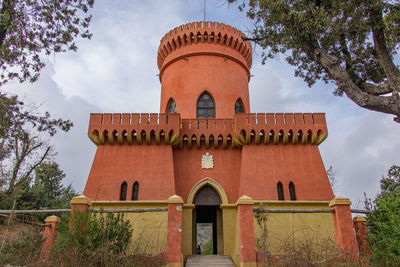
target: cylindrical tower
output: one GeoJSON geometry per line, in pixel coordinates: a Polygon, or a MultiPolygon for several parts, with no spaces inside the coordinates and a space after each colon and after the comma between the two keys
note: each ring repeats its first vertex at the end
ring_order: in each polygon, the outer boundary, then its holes
{"type": "Polygon", "coordinates": [[[248,85],[252,60],[252,48],[249,41],[243,41],[244,34],[235,28],[221,23],[209,22],[197,22],[180,26],[172,30],[164,36],[160,42],[158,53],[158,65],[160,72],[159,76],[161,84],[161,102],[160,113],[168,113],[179,112],[182,118],[233,118],[235,113],[250,112],[248,85]]]}

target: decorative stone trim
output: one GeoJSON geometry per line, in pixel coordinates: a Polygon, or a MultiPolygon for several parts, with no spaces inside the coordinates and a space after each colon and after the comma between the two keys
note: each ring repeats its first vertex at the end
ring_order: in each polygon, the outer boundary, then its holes
{"type": "Polygon", "coordinates": [[[168,203],[171,204],[183,204],[183,200],[180,196],[176,195],[174,195],[168,198],[168,203]]]}
{"type": "Polygon", "coordinates": [[[341,197],[337,197],[335,198],[329,203],[329,207],[332,207],[338,205],[346,205],[350,206],[351,205],[351,201],[347,198],[341,197]]]}
{"type": "Polygon", "coordinates": [[[71,205],[76,204],[81,204],[91,206],[91,200],[87,197],[85,195],[81,195],[76,197],[75,197],[71,199],[70,203],[71,205]]]}
{"type": "Polygon", "coordinates": [[[238,200],[236,203],[236,205],[254,205],[254,200],[252,198],[245,195],[242,195],[238,200]]]}
{"type": "Polygon", "coordinates": [[[194,198],[197,192],[203,187],[207,185],[211,186],[212,188],[216,190],[219,195],[222,202],[222,205],[227,204],[228,204],[228,198],[226,193],[222,186],[217,182],[214,180],[210,178],[204,178],[195,184],[190,191],[188,196],[187,203],[188,204],[193,204],[194,198]]]}

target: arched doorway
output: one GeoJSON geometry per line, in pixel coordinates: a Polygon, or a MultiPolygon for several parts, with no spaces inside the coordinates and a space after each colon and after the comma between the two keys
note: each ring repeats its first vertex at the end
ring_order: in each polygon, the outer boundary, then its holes
{"type": "Polygon", "coordinates": [[[202,250],[202,254],[223,254],[222,212],[220,206],[222,203],[220,196],[216,190],[210,185],[206,184],[198,190],[194,197],[193,202],[195,206],[193,220],[194,235],[195,245],[200,244],[202,250]]]}

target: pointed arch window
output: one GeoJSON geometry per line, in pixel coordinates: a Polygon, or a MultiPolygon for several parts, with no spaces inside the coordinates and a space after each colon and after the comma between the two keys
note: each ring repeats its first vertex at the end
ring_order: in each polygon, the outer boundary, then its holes
{"type": "Polygon", "coordinates": [[[281,182],[278,182],[277,184],[278,200],[284,200],[284,196],[283,187],[281,182]]]}
{"type": "Polygon", "coordinates": [[[289,185],[290,199],[292,200],[296,200],[295,187],[293,182],[290,182],[289,185]]]}
{"type": "Polygon", "coordinates": [[[211,95],[206,92],[204,92],[199,98],[197,102],[197,113],[196,111],[197,118],[215,118],[215,104],[214,100],[211,96],[211,95]]]}
{"type": "Polygon", "coordinates": [[[169,100],[167,105],[166,112],[168,114],[172,113],[176,113],[177,111],[177,106],[175,100],[173,98],[169,98],[171,99],[169,100]]]}
{"type": "Polygon", "coordinates": [[[132,200],[134,201],[138,200],[139,192],[139,183],[137,181],[133,184],[132,193],[132,200]]]}
{"type": "Polygon", "coordinates": [[[242,98],[238,98],[235,104],[235,114],[239,113],[243,113],[245,112],[243,103],[241,99],[242,98]]]}
{"type": "Polygon", "coordinates": [[[120,200],[126,200],[127,190],[127,184],[128,183],[124,182],[121,184],[120,193],[120,200]]]}

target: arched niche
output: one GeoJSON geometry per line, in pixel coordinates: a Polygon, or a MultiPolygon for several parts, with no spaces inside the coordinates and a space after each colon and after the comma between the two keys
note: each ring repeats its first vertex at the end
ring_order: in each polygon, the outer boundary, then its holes
{"type": "Polygon", "coordinates": [[[132,200],[134,201],[138,200],[139,192],[139,183],[137,181],[133,184],[132,193],[132,200]]]}
{"type": "Polygon", "coordinates": [[[200,190],[198,190],[195,196],[193,201],[195,205],[206,206],[218,206],[222,204],[221,198],[220,197],[218,193],[215,189],[208,185],[204,185],[200,190]]]}
{"type": "Polygon", "coordinates": [[[221,201],[221,204],[228,204],[228,198],[225,191],[221,185],[214,180],[210,178],[205,178],[200,181],[194,185],[189,193],[187,201],[188,204],[195,204],[194,202],[197,192],[203,188],[203,187],[208,186],[215,190],[218,194],[221,201]]]}
{"type": "Polygon", "coordinates": [[[126,200],[127,192],[127,183],[125,181],[121,184],[120,193],[120,200],[122,201],[126,200]]]}
{"type": "Polygon", "coordinates": [[[170,98],[167,105],[166,109],[166,113],[169,114],[177,113],[177,106],[175,100],[172,98],[170,98]]]}
{"type": "Polygon", "coordinates": [[[296,200],[296,196],[294,183],[292,182],[289,183],[290,201],[291,200],[293,201],[296,200]]]}
{"type": "Polygon", "coordinates": [[[212,96],[206,91],[205,90],[199,97],[197,101],[196,110],[196,117],[199,118],[215,118],[215,102],[212,96]]]}
{"type": "Polygon", "coordinates": [[[242,98],[238,98],[236,102],[235,103],[235,108],[234,106],[235,112],[235,114],[244,113],[245,113],[244,105],[242,100],[240,99],[242,98]]]}

